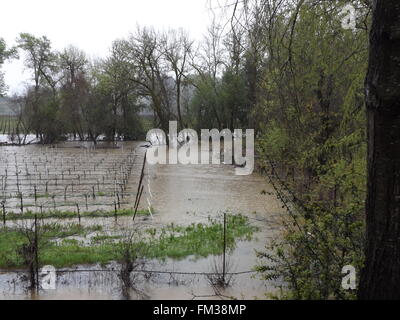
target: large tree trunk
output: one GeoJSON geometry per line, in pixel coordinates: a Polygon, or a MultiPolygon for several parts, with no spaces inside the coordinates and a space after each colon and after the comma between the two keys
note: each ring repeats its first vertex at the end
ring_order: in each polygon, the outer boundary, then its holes
{"type": "Polygon", "coordinates": [[[367,238],[365,266],[361,273],[359,292],[359,299],[400,299],[400,0],[374,0],[373,21],[370,37],[370,48],[369,67],[366,82],[366,98],[368,122],[368,190],[366,209],[367,238]]]}

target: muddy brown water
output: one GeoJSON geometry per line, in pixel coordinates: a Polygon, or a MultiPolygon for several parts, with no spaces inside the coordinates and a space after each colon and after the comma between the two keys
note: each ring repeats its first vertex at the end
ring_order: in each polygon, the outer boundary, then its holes
{"type": "MultiPolygon", "coordinates": [[[[285,214],[279,201],[273,194],[273,190],[264,177],[255,172],[249,176],[235,176],[234,167],[229,165],[209,165],[146,165],[144,181],[145,188],[141,201],[141,208],[151,207],[154,213],[150,218],[138,217],[136,223],[154,227],[161,227],[171,223],[179,225],[188,225],[192,223],[207,222],[209,217],[222,220],[223,212],[246,215],[249,219],[250,223],[260,228],[260,232],[255,233],[251,241],[238,241],[236,247],[228,256],[228,272],[236,272],[251,271],[258,262],[255,250],[265,250],[266,245],[279,234],[279,219],[285,214]]],[[[164,261],[152,260],[146,262],[144,269],[163,273],[137,273],[135,279],[135,290],[122,291],[117,272],[89,271],[103,268],[99,266],[76,266],[77,271],[57,274],[57,286],[55,290],[43,290],[33,295],[25,290],[20,274],[6,272],[0,273],[0,299],[187,299],[197,298],[216,299],[216,290],[211,284],[207,276],[200,273],[215,272],[214,264],[221,265],[221,257],[210,256],[205,258],[188,257],[182,260],[168,259],[164,261]]],[[[0,150],[3,161],[3,174],[5,154],[9,156],[10,169],[16,153],[20,163],[29,163],[29,156],[41,161],[47,157],[48,165],[52,171],[59,175],[59,167],[52,167],[58,162],[51,162],[51,157],[70,159],[63,161],[65,180],[68,176],[67,169],[80,158],[93,156],[100,165],[97,169],[104,175],[110,173],[107,168],[116,166],[121,159],[131,152],[136,152],[137,158],[132,165],[133,169],[128,182],[128,189],[123,206],[130,209],[133,205],[145,149],[140,147],[142,143],[119,143],[118,148],[100,148],[87,155],[81,144],[64,143],[57,146],[57,151],[42,146],[8,147],[7,154],[3,146],[0,150]],[[112,163],[105,164],[107,157],[115,159],[112,163]]],[[[262,280],[257,273],[241,273],[233,276],[229,287],[216,289],[222,296],[251,299],[265,299],[267,294],[275,291],[275,283],[262,280]]],[[[119,217],[118,222],[111,218],[82,218],[82,225],[100,224],[110,233],[129,228],[132,224],[132,217],[119,217]]],[[[109,270],[119,268],[110,263],[109,270]]],[[[77,192],[82,191],[76,186],[77,192]]],[[[63,187],[58,191],[62,193],[63,187]]],[[[6,222],[10,224],[19,222],[6,222]]]]}

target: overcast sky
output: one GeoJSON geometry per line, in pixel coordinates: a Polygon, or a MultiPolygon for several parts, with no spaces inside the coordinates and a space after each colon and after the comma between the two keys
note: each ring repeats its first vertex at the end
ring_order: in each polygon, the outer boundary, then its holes
{"type": "MultiPolygon", "coordinates": [[[[4,38],[9,46],[15,44],[15,40],[20,32],[28,32],[38,36],[46,35],[51,41],[54,49],[61,49],[70,44],[79,47],[92,57],[104,57],[108,52],[112,41],[118,38],[126,37],[130,31],[134,31],[137,24],[144,25],[151,25],[158,29],[165,28],[183,28],[188,30],[193,39],[200,39],[205,32],[210,19],[210,13],[206,0],[55,0],[1,0],[0,37],[4,38]]],[[[23,82],[30,78],[21,60],[7,63],[3,66],[6,82],[9,87],[9,94],[23,89],[23,82]]]]}

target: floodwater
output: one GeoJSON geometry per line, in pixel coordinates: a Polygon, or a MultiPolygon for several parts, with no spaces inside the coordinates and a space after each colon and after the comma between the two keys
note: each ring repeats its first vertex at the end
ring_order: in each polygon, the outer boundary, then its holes
{"type": "MultiPolygon", "coordinates": [[[[266,251],[265,246],[279,234],[279,220],[285,213],[271,186],[267,183],[265,178],[255,172],[248,176],[236,176],[232,165],[166,165],[145,165],[143,183],[145,187],[142,195],[140,208],[150,207],[154,214],[150,217],[138,217],[135,223],[153,227],[161,227],[171,223],[178,225],[186,225],[199,222],[207,222],[209,217],[222,220],[223,213],[242,214],[248,217],[250,223],[260,228],[260,232],[255,233],[251,241],[239,241],[235,249],[228,255],[227,272],[239,274],[233,275],[229,286],[225,288],[214,287],[205,273],[215,272],[215,265],[220,267],[222,258],[213,256],[199,259],[191,257],[179,261],[171,259],[162,262],[157,260],[146,261],[143,272],[134,274],[135,289],[123,290],[114,264],[107,265],[107,271],[93,271],[105,268],[100,266],[77,266],[75,272],[57,273],[57,285],[55,290],[42,290],[37,294],[31,294],[24,289],[20,274],[6,272],[0,273],[0,299],[190,299],[194,298],[211,299],[234,297],[238,299],[266,299],[266,293],[275,292],[275,283],[262,280],[258,274],[251,271],[259,262],[256,256],[256,251],[266,251]]],[[[98,168],[104,176],[110,173],[109,167],[115,167],[127,152],[135,152],[136,160],[129,164],[134,168],[127,182],[127,190],[122,207],[133,207],[144,154],[146,150],[141,143],[119,143],[119,148],[95,150],[91,155],[97,157],[98,163],[105,164],[106,156],[112,154],[115,161],[108,166],[98,168]]],[[[101,224],[108,231],[127,228],[132,225],[132,217],[119,217],[117,224],[113,218],[82,218],[82,225],[101,224]]],[[[68,155],[70,159],[80,157],[84,150],[65,143],[57,147],[57,157],[68,155]]],[[[18,154],[24,154],[26,147],[31,153],[37,152],[43,156],[43,146],[14,147],[18,154]]],[[[63,164],[65,174],[73,164],[65,159],[63,164]]],[[[105,182],[104,189],[112,188],[112,183],[105,182]]],[[[61,200],[63,187],[60,187],[61,200]]]]}

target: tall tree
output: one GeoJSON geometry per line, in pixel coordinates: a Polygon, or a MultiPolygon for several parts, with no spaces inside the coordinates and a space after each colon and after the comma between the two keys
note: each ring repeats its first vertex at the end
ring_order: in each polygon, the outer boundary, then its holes
{"type": "Polygon", "coordinates": [[[366,99],[368,122],[368,189],[366,209],[367,241],[365,266],[361,274],[359,293],[359,299],[400,299],[400,155],[400,12],[400,6],[398,0],[374,0],[373,5],[373,22],[370,37],[370,49],[369,66],[366,81],[366,99]]]}
{"type": "Polygon", "coordinates": [[[126,49],[124,41],[114,41],[111,50],[111,54],[102,64],[102,69],[98,78],[98,86],[104,96],[108,97],[111,113],[110,117],[112,120],[110,138],[114,139],[117,135],[122,136],[126,139],[133,139],[137,137],[140,125],[137,120],[137,113],[139,110],[139,105],[136,92],[137,87],[136,83],[130,80],[132,68],[126,49]]]}
{"type": "Polygon", "coordinates": [[[172,115],[171,110],[172,97],[170,87],[168,82],[169,78],[167,74],[168,69],[165,64],[164,56],[161,45],[160,36],[153,28],[138,28],[136,34],[131,35],[129,39],[126,43],[127,53],[132,65],[130,80],[136,84],[138,88],[138,95],[146,98],[150,101],[155,114],[158,120],[157,126],[159,124],[166,133],[169,127],[169,121],[172,115]]]}
{"type": "Polygon", "coordinates": [[[59,53],[58,58],[59,67],[61,71],[62,77],[60,93],[61,93],[61,116],[66,124],[67,130],[75,136],[78,135],[82,141],[84,138],[84,131],[80,105],[83,98],[81,95],[85,91],[79,86],[84,83],[82,79],[89,63],[85,53],[76,47],[69,46],[59,53]]]}
{"type": "Polygon", "coordinates": [[[34,35],[27,33],[21,33],[17,39],[18,47],[26,53],[25,63],[27,67],[31,69],[33,73],[33,78],[35,85],[35,91],[38,92],[41,84],[50,86],[54,93],[55,91],[55,87],[58,81],[52,77],[56,70],[57,65],[56,62],[56,56],[51,49],[51,42],[46,36],[40,37],[35,37],[34,35]]]}
{"type": "Polygon", "coordinates": [[[183,80],[185,79],[188,67],[188,56],[191,50],[192,44],[188,36],[182,29],[177,32],[175,30],[171,30],[164,35],[163,44],[164,48],[163,51],[167,62],[170,68],[174,75],[174,79],[176,92],[176,106],[178,115],[178,119],[179,127],[183,128],[184,126],[182,118],[181,105],[181,100],[183,80]]]}
{"type": "Polygon", "coordinates": [[[204,38],[199,50],[191,55],[191,65],[197,72],[202,83],[198,84],[194,84],[197,89],[201,94],[200,88],[210,87],[211,91],[207,90],[207,95],[209,98],[206,107],[211,109],[217,123],[217,128],[222,130],[224,125],[220,115],[219,108],[216,97],[218,96],[218,82],[220,74],[223,72],[223,69],[226,64],[224,60],[223,42],[222,27],[217,23],[215,17],[211,23],[204,38]]]}
{"type": "Polygon", "coordinates": [[[32,71],[34,83],[33,89],[27,93],[30,102],[27,110],[30,114],[30,125],[36,134],[40,139],[42,143],[52,143],[58,139],[61,133],[62,124],[58,116],[59,108],[59,104],[57,100],[57,85],[60,80],[57,56],[51,49],[51,42],[46,36],[38,37],[28,33],[21,33],[17,39],[18,47],[24,51],[25,55],[25,65],[32,71]]]}
{"type": "Polygon", "coordinates": [[[80,49],[70,45],[62,51],[59,55],[59,63],[61,68],[64,73],[63,77],[66,83],[72,87],[74,87],[78,74],[84,71],[88,63],[88,60],[85,53],[80,49]]]}

